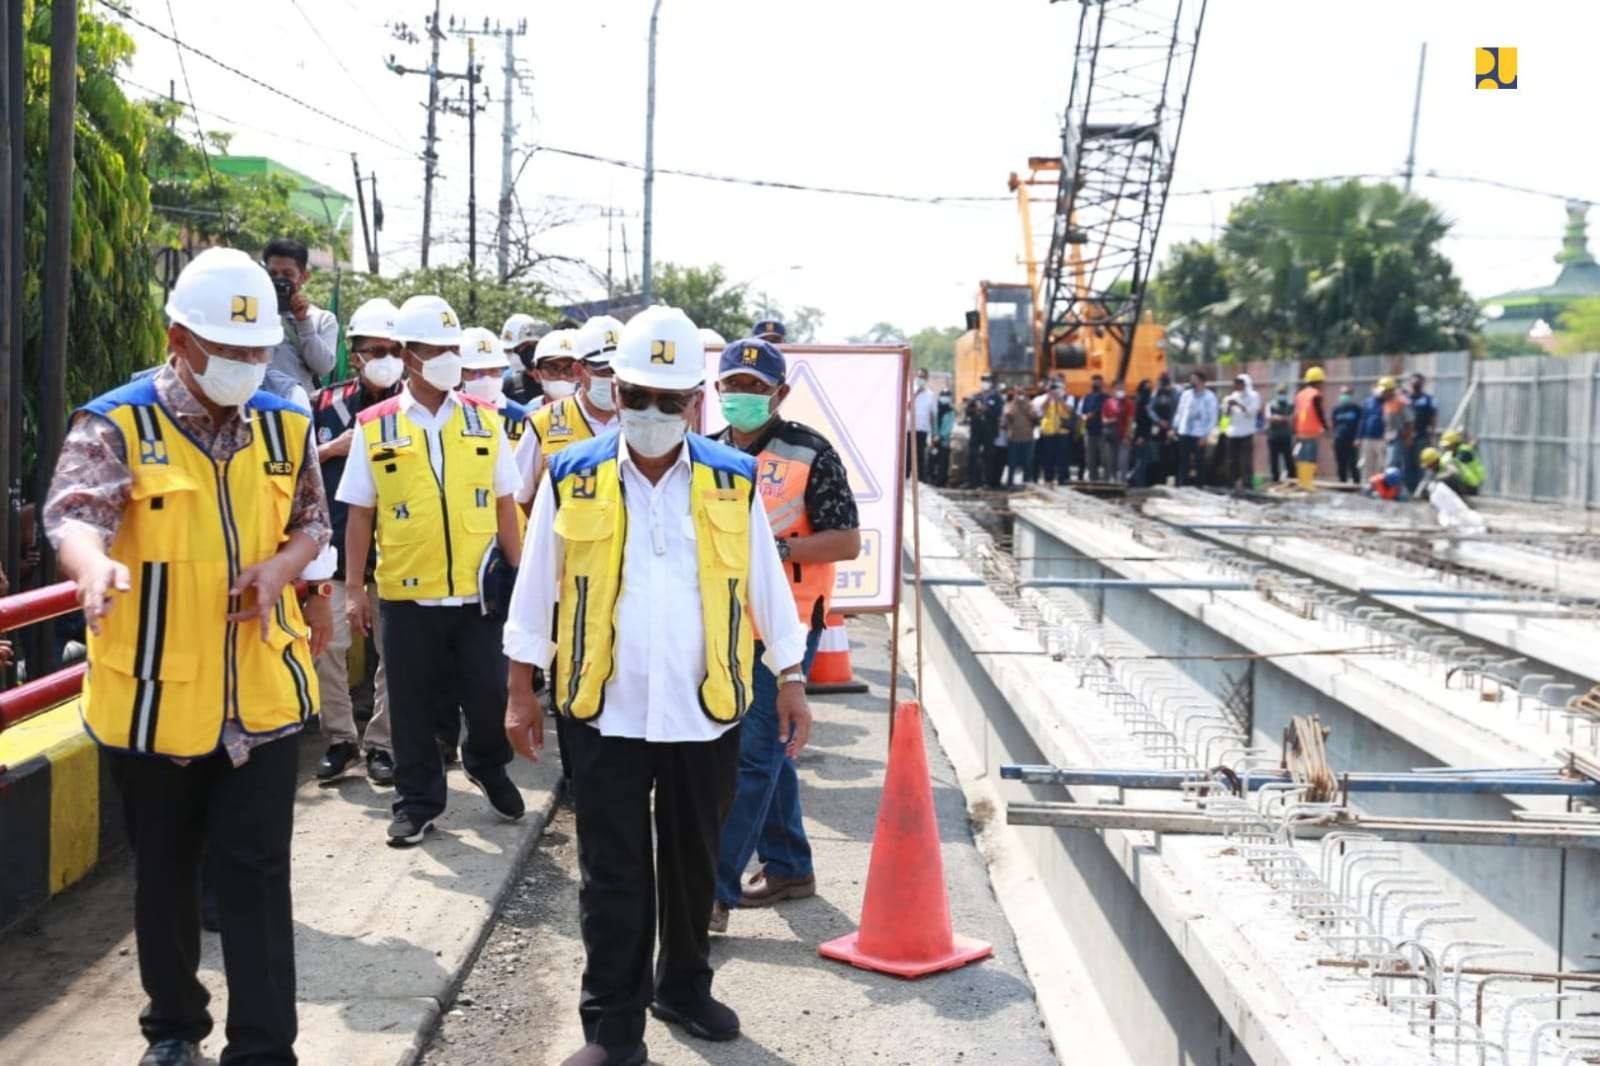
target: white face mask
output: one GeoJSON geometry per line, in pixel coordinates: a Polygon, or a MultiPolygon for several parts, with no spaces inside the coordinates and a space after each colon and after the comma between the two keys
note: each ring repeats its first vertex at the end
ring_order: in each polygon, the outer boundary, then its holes
{"type": "Polygon", "coordinates": [[[195,347],[208,357],[204,373],[194,373],[193,377],[208,399],[220,407],[229,408],[241,406],[260,389],[268,367],[267,363],[246,363],[222,357],[206,351],[196,339],[195,347]]]}
{"type": "Polygon", "coordinates": [[[461,383],[461,356],[456,352],[440,353],[427,361],[419,358],[421,376],[426,383],[436,389],[447,392],[456,388],[461,383]]]}
{"type": "Polygon", "coordinates": [[[463,391],[477,398],[498,406],[503,396],[503,380],[498,374],[466,381],[462,386],[463,391]]]}
{"type": "Polygon", "coordinates": [[[667,415],[652,407],[644,410],[625,409],[620,412],[621,432],[630,450],[646,458],[655,458],[665,455],[682,442],[687,432],[687,423],[682,415],[667,415]]]}
{"type": "Polygon", "coordinates": [[[397,356],[389,355],[368,360],[362,367],[362,375],[372,385],[381,389],[386,389],[394,385],[403,374],[403,363],[397,356]]]}
{"type": "Polygon", "coordinates": [[[576,388],[576,383],[569,380],[547,380],[542,382],[545,396],[553,400],[565,399],[575,394],[576,388]]]}
{"type": "Polygon", "coordinates": [[[614,390],[614,382],[612,378],[608,377],[591,376],[587,391],[587,395],[590,403],[600,410],[609,412],[615,409],[614,390]]]}

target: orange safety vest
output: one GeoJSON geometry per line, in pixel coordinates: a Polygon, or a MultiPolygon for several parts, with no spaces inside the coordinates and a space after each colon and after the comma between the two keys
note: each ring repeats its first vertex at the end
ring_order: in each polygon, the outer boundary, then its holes
{"type": "MultiPolygon", "coordinates": [[[[774,536],[779,538],[808,536],[813,532],[806,506],[805,497],[812,465],[820,452],[822,441],[819,437],[814,448],[808,441],[783,440],[776,433],[756,458],[757,464],[756,484],[767,512],[774,536]]],[[[786,567],[799,619],[810,628],[822,628],[836,583],[836,569],[833,563],[788,563],[786,567]]]]}
{"type": "Polygon", "coordinates": [[[1373,476],[1369,481],[1369,486],[1376,497],[1386,500],[1394,501],[1399,499],[1401,486],[1397,484],[1390,486],[1385,480],[1385,475],[1381,473],[1373,476]]]}
{"type": "Polygon", "coordinates": [[[1315,405],[1315,400],[1320,394],[1314,385],[1305,385],[1296,395],[1294,405],[1294,436],[1301,438],[1321,437],[1326,431],[1326,426],[1315,405]]]}

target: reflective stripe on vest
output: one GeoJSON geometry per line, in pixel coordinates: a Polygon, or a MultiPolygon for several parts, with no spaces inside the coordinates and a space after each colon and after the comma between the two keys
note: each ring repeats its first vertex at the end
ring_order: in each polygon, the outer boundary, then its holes
{"type": "MultiPolygon", "coordinates": [[[[817,451],[807,446],[773,438],[758,456],[756,481],[774,536],[778,538],[810,536],[813,530],[806,507],[805,495],[817,451]]],[[[836,566],[832,563],[792,563],[784,564],[799,618],[808,629],[821,624],[829,607],[836,580],[836,566]]]]}
{"type": "Polygon", "coordinates": [[[216,462],[161,409],[152,386],[146,392],[130,387],[94,401],[86,408],[109,419],[122,434],[133,484],[109,556],[128,567],[131,588],[88,641],[89,669],[79,707],[88,733],[104,747],[181,758],[201,757],[217,750],[225,718],[233,716],[250,735],[267,736],[297,731],[318,705],[319,693],[305,625],[292,587],[284,588],[263,641],[256,625],[225,622],[227,614],[241,606],[228,592],[241,571],[274,555],[288,536],[296,483],[306,456],[309,416],[279,400],[259,394],[248,405],[251,443],[226,461],[216,462]]]}
{"type": "MultiPolygon", "coordinates": [[[[564,544],[556,618],[556,650],[550,686],[560,713],[585,722],[597,718],[604,710],[604,690],[615,669],[615,617],[621,586],[627,519],[617,455],[619,435],[614,431],[561,455],[550,467],[557,508],[553,528],[564,544]]],[[[718,723],[736,723],[747,712],[753,693],[754,634],[748,612],[749,526],[754,464],[750,457],[692,434],[688,439],[691,460],[690,513],[695,533],[707,673],[698,688],[701,711],[718,723]]]]}
{"type": "Polygon", "coordinates": [[[1294,435],[1298,437],[1320,437],[1325,431],[1326,427],[1315,406],[1315,400],[1320,394],[1314,385],[1306,385],[1296,394],[1294,405],[1294,435]]]}
{"type": "Polygon", "coordinates": [[[494,473],[499,441],[493,410],[466,399],[455,405],[438,434],[442,458],[440,478],[435,476],[424,431],[401,410],[398,397],[362,412],[359,420],[377,494],[375,521],[378,552],[376,579],[380,598],[393,601],[477,596],[477,571],[498,530],[494,473]]]}

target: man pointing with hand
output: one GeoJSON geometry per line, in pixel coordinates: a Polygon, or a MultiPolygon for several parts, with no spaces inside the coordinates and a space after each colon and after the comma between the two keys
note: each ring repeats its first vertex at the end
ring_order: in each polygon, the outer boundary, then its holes
{"type": "Polygon", "coordinates": [[[706,359],[700,333],[681,311],[651,307],[625,326],[613,364],[620,427],[553,456],[535,502],[504,640],[511,670],[505,728],[516,750],[532,760],[543,747],[543,717],[532,695],[531,670],[548,665],[552,702],[572,723],[566,738],[573,764],[577,838],[582,874],[580,918],[587,959],[579,1004],[586,1042],[563,1066],[636,1066],[645,1062],[645,1009],[701,1040],[732,1040],[740,1034],[738,1014],[712,997],[708,934],[720,829],[732,801],[739,760],[741,721],[754,702],[755,631],[759,629],[777,685],[777,734],[791,756],[805,746],[811,724],[800,667],[807,641],[756,485],[755,458],[687,431],[698,419],[706,359]],[[651,966],[659,915],[660,953],[651,966]],[[652,792],[656,848],[652,857],[652,792]]]}
{"type": "Polygon", "coordinates": [[[198,872],[203,847],[222,932],[229,996],[225,1061],[292,1063],[296,1024],[290,857],[296,765],[295,739],[319,699],[312,644],[292,582],[328,542],[331,529],[307,411],[258,390],[282,328],[274,312],[275,292],[267,273],[240,250],[213,248],[186,266],[167,302],[169,361],[156,374],[100,396],[75,415],[63,447],[43,517],[65,573],[75,579],[90,634],[81,709],[85,727],[108,754],[133,849],[136,881],[135,926],[141,975],[148,1003],[139,1020],[149,1046],[140,1066],[190,1066],[211,1026],[207,992],[196,976],[200,958],[198,872]]]}

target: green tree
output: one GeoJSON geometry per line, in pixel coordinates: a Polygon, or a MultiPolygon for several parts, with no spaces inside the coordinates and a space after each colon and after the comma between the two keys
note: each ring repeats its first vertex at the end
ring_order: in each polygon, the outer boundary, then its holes
{"type": "Polygon", "coordinates": [[[955,342],[966,330],[957,326],[943,327],[930,326],[916,332],[909,339],[916,367],[937,371],[952,371],[954,367],[955,342]]]}
{"type": "Polygon", "coordinates": [[[861,334],[849,337],[850,343],[861,344],[882,344],[902,342],[905,338],[904,332],[897,327],[890,323],[880,321],[861,334]]]}
{"type": "MultiPolygon", "coordinates": [[[[392,277],[345,271],[340,279],[339,312],[342,324],[356,308],[369,299],[386,298],[398,305],[411,296],[422,294],[439,294],[462,316],[465,325],[481,325],[497,332],[512,313],[527,313],[552,322],[557,315],[548,300],[548,292],[540,283],[526,280],[497,283],[491,270],[486,276],[481,269],[478,281],[478,313],[476,322],[465,321],[469,304],[470,277],[467,263],[456,264],[413,270],[392,277]]],[[[334,275],[330,270],[314,272],[306,289],[308,298],[321,306],[331,307],[334,275]]]]}
{"type": "MultiPolygon", "coordinates": [[[[151,264],[145,251],[151,230],[149,188],[142,165],[147,127],[141,107],[128,101],[114,77],[134,53],[134,43],[119,25],[84,11],[79,15],[78,78],[75,130],[71,271],[66,397],[69,409],[125,381],[136,370],[155,361],[163,349],[163,321],[151,285],[151,264]]],[[[24,4],[24,166],[23,273],[25,442],[29,442],[23,465],[33,465],[32,444],[37,438],[35,402],[42,335],[41,295],[45,234],[51,5],[30,0],[24,4]]]]}
{"type": "Polygon", "coordinates": [[[1431,203],[1389,184],[1336,183],[1269,185],[1234,207],[1215,253],[1185,245],[1160,275],[1163,300],[1174,314],[1208,318],[1231,336],[1240,358],[1311,358],[1453,349],[1467,346],[1476,330],[1479,313],[1438,247],[1451,224],[1431,203]],[[1220,284],[1228,286],[1225,297],[1216,299],[1220,284]]]}
{"type": "Polygon", "coordinates": [[[1474,349],[1474,356],[1487,359],[1501,359],[1526,355],[1543,355],[1547,352],[1522,333],[1500,334],[1485,334],[1482,338],[1481,348],[1474,349]]]}
{"type": "Polygon", "coordinates": [[[775,307],[775,312],[785,323],[788,333],[788,338],[791,342],[802,344],[815,342],[824,318],[824,311],[811,305],[803,305],[795,309],[792,315],[785,316],[781,307],[775,307]]]}
{"type": "Polygon", "coordinates": [[[730,285],[724,268],[719,264],[702,267],[687,267],[672,263],[662,263],[655,272],[653,280],[654,294],[658,302],[679,308],[698,326],[712,329],[730,340],[748,335],[753,322],[753,312],[747,307],[745,286],[730,285]]]}
{"type": "Polygon", "coordinates": [[[1558,322],[1559,331],[1556,338],[1558,351],[1564,354],[1575,354],[1600,351],[1600,297],[1592,297],[1576,301],[1560,315],[1558,322]]]}

